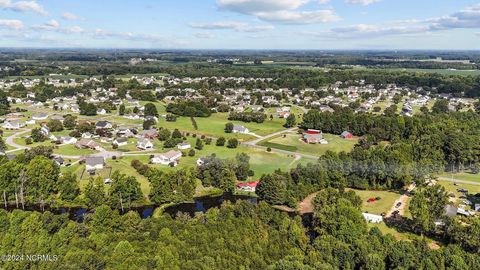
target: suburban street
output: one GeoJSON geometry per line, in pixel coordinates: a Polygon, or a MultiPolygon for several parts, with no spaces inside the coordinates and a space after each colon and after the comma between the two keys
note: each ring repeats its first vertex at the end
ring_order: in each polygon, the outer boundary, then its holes
{"type": "Polygon", "coordinates": [[[30,132],[31,132],[31,129],[26,129],[28,130],[23,130],[19,132],[13,134],[6,138],[5,143],[10,146],[16,149],[6,151],[6,153],[8,153],[13,152],[21,150],[29,149],[29,147],[24,146],[16,144],[14,141],[15,138],[21,137],[21,136],[30,132]]]}

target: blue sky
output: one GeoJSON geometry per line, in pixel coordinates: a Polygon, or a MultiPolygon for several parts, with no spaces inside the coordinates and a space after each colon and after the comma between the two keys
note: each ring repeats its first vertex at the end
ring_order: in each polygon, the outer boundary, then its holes
{"type": "Polygon", "coordinates": [[[0,47],[69,47],[102,48],[154,48],[177,49],[480,49],[480,1],[461,0],[235,0],[42,0],[0,0],[0,47]]]}

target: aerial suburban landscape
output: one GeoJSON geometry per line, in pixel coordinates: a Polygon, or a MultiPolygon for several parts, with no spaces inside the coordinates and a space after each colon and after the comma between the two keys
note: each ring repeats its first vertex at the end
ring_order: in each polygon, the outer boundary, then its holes
{"type": "MultiPolygon", "coordinates": [[[[480,5],[470,1],[446,2],[445,7],[406,16],[394,16],[382,26],[385,17],[378,15],[378,25],[347,26],[341,20],[362,22],[366,15],[407,4],[371,0],[321,1],[223,0],[211,1],[209,10],[195,2],[186,12],[191,21],[178,18],[181,5],[166,3],[164,24],[174,27],[162,33],[145,26],[157,17],[106,21],[84,4],[0,0],[0,269],[258,269],[281,270],[352,269],[480,269],[480,52],[466,35],[479,35],[480,5]],[[105,24],[108,29],[87,29],[92,21],[105,24]],[[341,16],[347,9],[362,14],[348,19],[341,16]],[[118,31],[143,26],[146,33],[118,31]],[[314,33],[310,28],[317,25],[328,28],[314,33]],[[278,40],[277,35],[285,32],[286,40],[278,40]],[[305,35],[315,36],[313,45],[305,35]],[[194,37],[184,41],[187,32],[194,37]]],[[[115,11],[122,15],[139,11],[149,14],[159,8],[157,3],[141,0],[139,6],[119,2],[115,11]]]]}

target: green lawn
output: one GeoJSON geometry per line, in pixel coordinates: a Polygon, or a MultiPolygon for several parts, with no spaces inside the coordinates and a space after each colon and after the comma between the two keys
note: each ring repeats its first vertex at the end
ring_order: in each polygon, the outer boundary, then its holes
{"type": "MultiPolygon", "coordinates": [[[[225,124],[231,122],[237,125],[242,125],[248,128],[250,131],[262,136],[270,134],[284,129],[283,126],[285,119],[281,119],[276,116],[276,108],[270,108],[265,111],[268,116],[264,123],[245,123],[238,121],[232,121],[228,120],[228,113],[215,113],[208,117],[196,117],[195,119],[199,130],[195,130],[189,117],[177,117],[176,122],[168,122],[163,118],[159,118],[159,127],[164,127],[172,130],[176,128],[185,132],[201,134],[214,137],[222,137],[230,138],[234,137],[243,140],[253,139],[254,137],[250,135],[240,134],[234,134],[232,133],[228,134],[224,132],[225,124]],[[269,115],[274,114],[274,119],[270,120],[269,115]]],[[[156,102],[157,109],[160,115],[167,114],[166,109],[166,103],[160,102],[156,102]]],[[[296,114],[298,119],[302,113],[301,107],[292,107],[292,112],[296,114]]]]}
{"type": "Polygon", "coordinates": [[[397,199],[401,196],[399,193],[388,191],[361,190],[354,190],[357,195],[362,199],[362,211],[378,215],[383,213],[387,213],[392,207],[397,199]],[[382,198],[378,201],[372,202],[370,203],[366,201],[370,198],[376,198],[377,197],[382,198]]]}
{"type": "MultiPolygon", "coordinates": [[[[152,166],[163,170],[167,170],[189,167],[195,167],[198,158],[215,154],[219,158],[225,159],[234,158],[239,153],[245,153],[249,155],[251,159],[250,160],[251,168],[255,173],[254,178],[258,178],[263,175],[261,174],[270,173],[278,169],[288,170],[290,168],[294,167],[298,164],[310,161],[306,159],[295,160],[295,157],[283,154],[275,153],[269,153],[265,151],[240,145],[237,149],[230,149],[226,147],[219,147],[214,145],[214,141],[211,145],[205,145],[202,150],[195,150],[196,153],[194,157],[185,156],[181,158],[179,165],[174,169],[164,165],[152,165],[152,166]]],[[[143,162],[148,162],[150,156],[124,157],[130,159],[137,159],[143,162]]],[[[153,152],[158,153],[166,152],[170,149],[162,149],[160,148],[153,152]]],[[[195,139],[189,137],[188,141],[194,146],[195,139]]]]}
{"type": "Polygon", "coordinates": [[[359,140],[356,138],[350,140],[341,138],[340,136],[331,134],[323,134],[324,137],[329,143],[325,145],[317,144],[309,144],[305,143],[302,139],[302,135],[294,133],[290,133],[278,136],[268,140],[260,142],[259,145],[289,151],[315,155],[320,156],[324,154],[328,150],[336,152],[346,151],[347,152],[351,151],[359,140]]]}
{"type": "MultiPolygon", "coordinates": [[[[455,173],[453,174],[453,178],[455,179],[473,182],[477,182],[480,183],[480,174],[475,174],[468,172],[462,172],[460,173],[455,173]]],[[[452,174],[450,173],[442,173],[444,174],[440,174],[439,177],[450,178],[452,178],[452,174]]]]}
{"type": "Polygon", "coordinates": [[[60,146],[56,149],[54,149],[54,153],[57,154],[69,156],[82,156],[89,155],[95,153],[97,153],[98,152],[93,150],[87,149],[80,149],[75,147],[74,145],[70,144],[71,145],[66,145],[60,146]]]}

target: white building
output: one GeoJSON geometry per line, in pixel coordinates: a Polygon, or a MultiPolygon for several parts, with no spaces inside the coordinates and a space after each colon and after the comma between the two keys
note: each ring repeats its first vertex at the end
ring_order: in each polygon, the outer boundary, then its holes
{"type": "Polygon", "coordinates": [[[104,158],[100,156],[87,156],[85,160],[86,166],[86,170],[89,171],[99,169],[99,170],[104,168],[104,158]]]}
{"type": "Polygon", "coordinates": [[[154,145],[153,144],[149,139],[141,138],[139,140],[138,138],[137,147],[138,149],[145,150],[153,149],[154,145]]]}
{"type": "Polygon", "coordinates": [[[362,213],[363,216],[367,222],[372,223],[379,223],[383,222],[383,218],[382,216],[368,213],[362,213]]]}
{"type": "Polygon", "coordinates": [[[178,151],[172,150],[162,154],[156,155],[151,159],[151,162],[154,164],[159,164],[168,165],[173,163],[175,166],[179,163],[178,162],[182,156],[182,153],[178,151]]]}
{"type": "Polygon", "coordinates": [[[185,142],[178,144],[177,147],[179,150],[186,150],[191,148],[191,144],[187,142],[185,142]]]}

